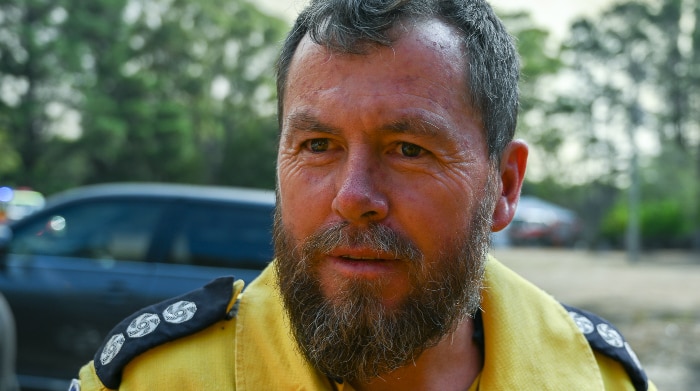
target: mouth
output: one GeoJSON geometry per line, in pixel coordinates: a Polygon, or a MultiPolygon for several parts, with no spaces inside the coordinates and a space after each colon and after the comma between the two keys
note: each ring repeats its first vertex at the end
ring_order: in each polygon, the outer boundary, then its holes
{"type": "Polygon", "coordinates": [[[329,265],[338,273],[346,277],[353,278],[367,278],[371,279],[386,275],[389,273],[394,273],[400,268],[403,263],[392,254],[385,253],[371,250],[344,249],[327,254],[327,258],[329,265]]]}
{"type": "Polygon", "coordinates": [[[372,257],[359,256],[347,255],[341,255],[337,258],[340,258],[344,260],[355,261],[382,261],[389,260],[391,259],[372,257]]]}
{"type": "Polygon", "coordinates": [[[399,260],[395,255],[378,250],[366,248],[345,248],[341,249],[337,249],[327,254],[329,257],[343,259],[341,260],[356,261],[397,261],[399,260]]]}

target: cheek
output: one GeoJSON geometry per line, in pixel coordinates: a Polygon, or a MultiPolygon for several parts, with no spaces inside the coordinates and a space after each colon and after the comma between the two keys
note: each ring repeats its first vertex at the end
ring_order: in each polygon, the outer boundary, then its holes
{"type": "Polygon", "coordinates": [[[309,174],[307,170],[299,170],[292,165],[281,163],[278,168],[280,197],[278,206],[285,225],[297,242],[308,236],[323,225],[325,217],[330,209],[331,200],[329,186],[324,186],[322,180],[309,174]]]}
{"type": "Polygon", "coordinates": [[[444,248],[444,244],[451,242],[465,235],[469,225],[470,217],[474,210],[475,203],[471,196],[471,189],[448,187],[443,187],[438,184],[434,183],[430,186],[422,186],[406,193],[403,197],[395,199],[395,216],[400,216],[401,224],[408,235],[412,237],[428,258],[432,258],[438,255],[444,248]]]}

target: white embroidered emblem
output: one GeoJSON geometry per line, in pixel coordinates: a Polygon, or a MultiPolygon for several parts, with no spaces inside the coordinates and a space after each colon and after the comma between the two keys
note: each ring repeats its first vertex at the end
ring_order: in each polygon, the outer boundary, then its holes
{"type": "Polygon", "coordinates": [[[194,302],[184,301],[180,301],[169,306],[164,310],[162,314],[165,321],[169,323],[178,324],[183,323],[189,321],[193,317],[197,310],[197,306],[194,302]]]}
{"type": "Polygon", "coordinates": [[[601,323],[596,326],[598,332],[605,342],[614,347],[618,348],[622,348],[624,345],[624,341],[621,335],[609,325],[604,323],[601,323]]]}
{"type": "Polygon", "coordinates": [[[569,314],[575,323],[582,333],[587,335],[594,331],[594,325],[592,321],[586,317],[576,312],[570,311],[569,314]]]}
{"type": "Polygon", "coordinates": [[[159,318],[156,314],[148,313],[144,313],[133,320],[129,325],[126,331],[129,337],[134,338],[139,338],[149,334],[153,332],[158,326],[160,322],[159,318]]]}
{"type": "Polygon", "coordinates": [[[70,384],[69,387],[68,391],[81,391],[81,386],[80,382],[76,379],[72,379],[70,384]]]}
{"type": "Polygon", "coordinates": [[[112,336],[108,341],[105,346],[102,352],[100,357],[100,361],[102,365],[106,365],[110,363],[117,355],[121,349],[125,342],[125,338],[123,334],[120,333],[112,336]]]}

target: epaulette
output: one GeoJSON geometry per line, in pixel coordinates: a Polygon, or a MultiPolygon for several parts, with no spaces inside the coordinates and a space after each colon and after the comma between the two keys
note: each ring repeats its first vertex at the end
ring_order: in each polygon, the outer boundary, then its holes
{"type": "Polygon", "coordinates": [[[218,321],[235,317],[237,306],[227,311],[233,292],[234,277],[221,277],[196,290],[177,297],[166,300],[138,311],[118,324],[108,335],[94,357],[94,363],[97,375],[105,386],[111,389],[117,389],[121,382],[122,371],[127,364],[137,356],[152,348],[202,330],[218,321]]]}
{"type": "Polygon", "coordinates": [[[562,304],[594,350],[619,362],[623,367],[627,373],[636,391],[648,391],[648,378],[638,358],[630,346],[625,340],[619,330],[606,320],[590,312],[566,305],[562,304]]]}

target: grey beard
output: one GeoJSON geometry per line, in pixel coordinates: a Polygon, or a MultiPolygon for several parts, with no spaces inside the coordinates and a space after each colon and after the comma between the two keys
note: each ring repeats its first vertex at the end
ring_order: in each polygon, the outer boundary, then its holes
{"type": "Polygon", "coordinates": [[[301,352],[315,368],[332,378],[363,382],[392,371],[413,361],[426,349],[435,345],[446,335],[453,331],[461,321],[478,310],[485,262],[490,243],[490,228],[495,196],[489,180],[486,193],[468,227],[464,227],[465,237],[459,243],[447,243],[439,258],[427,268],[422,254],[410,241],[383,225],[373,224],[361,231],[344,224],[320,230],[305,240],[301,247],[295,246],[280,217],[281,213],[276,211],[273,232],[276,256],[277,278],[294,337],[301,352]],[[390,310],[384,307],[379,292],[384,281],[349,280],[331,300],[324,296],[312,262],[338,245],[363,245],[390,252],[409,263],[411,290],[409,295],[398,308],[390,310]]]}

